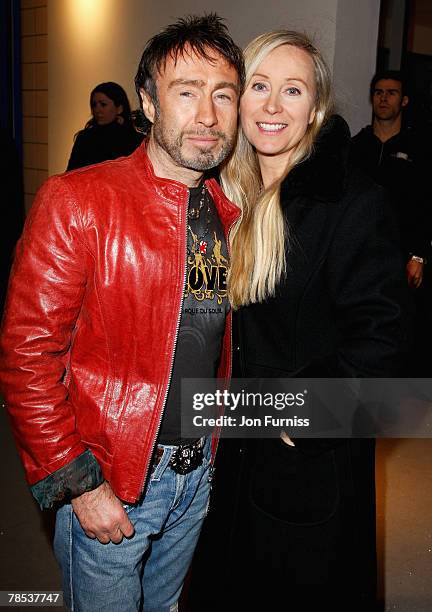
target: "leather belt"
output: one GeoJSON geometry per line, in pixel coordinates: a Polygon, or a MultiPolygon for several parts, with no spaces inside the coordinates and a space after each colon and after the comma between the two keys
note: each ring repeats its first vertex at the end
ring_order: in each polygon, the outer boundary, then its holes
{"type": "MultiPolygon", "coordinates": [[[[193,471],[201,465],[203,460],[203,455],[204,437],[192,443],[178,446],[172,448],[174,449],[168,465],[174,472],[179,474],[184,475],[193,471]]],[[[165,448],[164,446],[158,445],[154,453],[152,464],[152,472],[153,472],[162,459],[165,448]]]]}

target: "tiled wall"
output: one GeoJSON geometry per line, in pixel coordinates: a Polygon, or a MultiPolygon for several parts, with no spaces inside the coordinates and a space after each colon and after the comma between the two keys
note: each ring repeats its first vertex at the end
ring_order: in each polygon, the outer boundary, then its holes
{"type": "Polygon", "coordinates": [[[22,68],[23,133],[24,165],[24,181],[25,207],[28,212],[38,187],[48,176],[48,79],[47,22],[47,0],[21,0],[22,68]]]}

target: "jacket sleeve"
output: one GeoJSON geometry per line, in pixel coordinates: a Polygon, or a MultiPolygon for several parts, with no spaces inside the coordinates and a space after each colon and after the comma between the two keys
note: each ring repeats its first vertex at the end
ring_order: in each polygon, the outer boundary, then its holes
{"type": "MultiPolygon", "coordinates": [[[[404,270],[404,258],[399,246],[394,219],[383,197],[383,190],[371,187],[348,205],[335,230],[326,266],[327,282],[339,338],[337,350],[329,355],[313,360],[295,373],[295,377],[314,378],[336,378],[389,377],[400,376],[410,341],[410,300],[404,270]]],[[[318,452],[338,445],[338,440],[296,439],[295,444],[303,451],[318,452]]]]}
{"type": "Polygon", "coordinates": [[[411,179],[407,185],[403,196],[408,208],[409,213],[406,217],[406,229],[408,254],[420,256],[429,261],[431,254],[431,237],[432,239],[430,212],[431,192],[429,174],[430,160],[428,160],[423,156],[415,161],[411,174],[411,179]]]}
{"type": "Polygon", "coordinates": [[[32,493],[42,509],[52,508],[58,502],[67,501],[99,486],[104,480],[102,471],[92,452],[88,449],[83,453],[66,465],[30,487],[32,493]]]}
{"type": "Polygon", "coordinates": [[[410,298],[405,276],[404,259],[399,244],[393,216],[383,197],[383,192],[380,188],[372,187],[362,195],[348,204],[335,230],[326,265],[327,283],[339,338],[337,349],[333,354],[312,362],[303,370],[320,377],[390,377],[400,375],[410,338],[409,327],[410,298]]]}
{"type": "Polygon", "coordinates": [[[71,339],[86,288],[88,252],[83,242],[82,224],[73,199],[62,177],[53,177],[46,182],[37,195],[16,251],[5,309],[0,347],[0,380],[18,449],[25,468],[27,480],[31,486],[44,480],[44,495],[37,497],[41,505],[48,506],[56,499],[62,499],[67,494],[79,494],[100,484],[101,476],[96,461],[83,443],[75,426],[74,410],[69,400],[65,379],[71,339]],[[64,468],[79,456],[83,457],[75,464],[76,474],[72,467],[64,468]],[[50,483],[55,494],[47,492],[50,483]],[[59,470],[64,470],[55,477],[50,476],[59,470]]]}

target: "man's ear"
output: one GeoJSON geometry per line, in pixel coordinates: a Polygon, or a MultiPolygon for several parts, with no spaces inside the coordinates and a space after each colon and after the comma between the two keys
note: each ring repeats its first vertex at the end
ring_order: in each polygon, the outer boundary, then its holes
{"type": "Polygon", "coordinates": [[[404,95],[401,102],[401,106],[404,107],[408,104],[409,100],[409,97],[405,95],[405,97],[404,95]]]}
{"type": "Polygon", "coordinates": [[[153,124],[156,115],[156,111],[155,106],[150,96],[147,92],[140,88],[140,96],[142,101],[143,111],[148,120],[153,124]]]}

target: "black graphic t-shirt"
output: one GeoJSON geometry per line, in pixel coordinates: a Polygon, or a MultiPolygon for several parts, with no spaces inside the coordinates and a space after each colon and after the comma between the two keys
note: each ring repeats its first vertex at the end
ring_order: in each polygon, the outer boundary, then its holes
{"type": "Polygon", "coordinates": [[[191,441],[181,438],[181,378],[212,378],[216,375],[225,325],[225,320],[229,307],[226,284],[228,268],[227,248],[222,226],[213,200],[204,187],[190,188],[187,224],[187,271],[180,325],[173,367],[173,371],[158,442],[165,444],[179,444],[191,441]]]}

